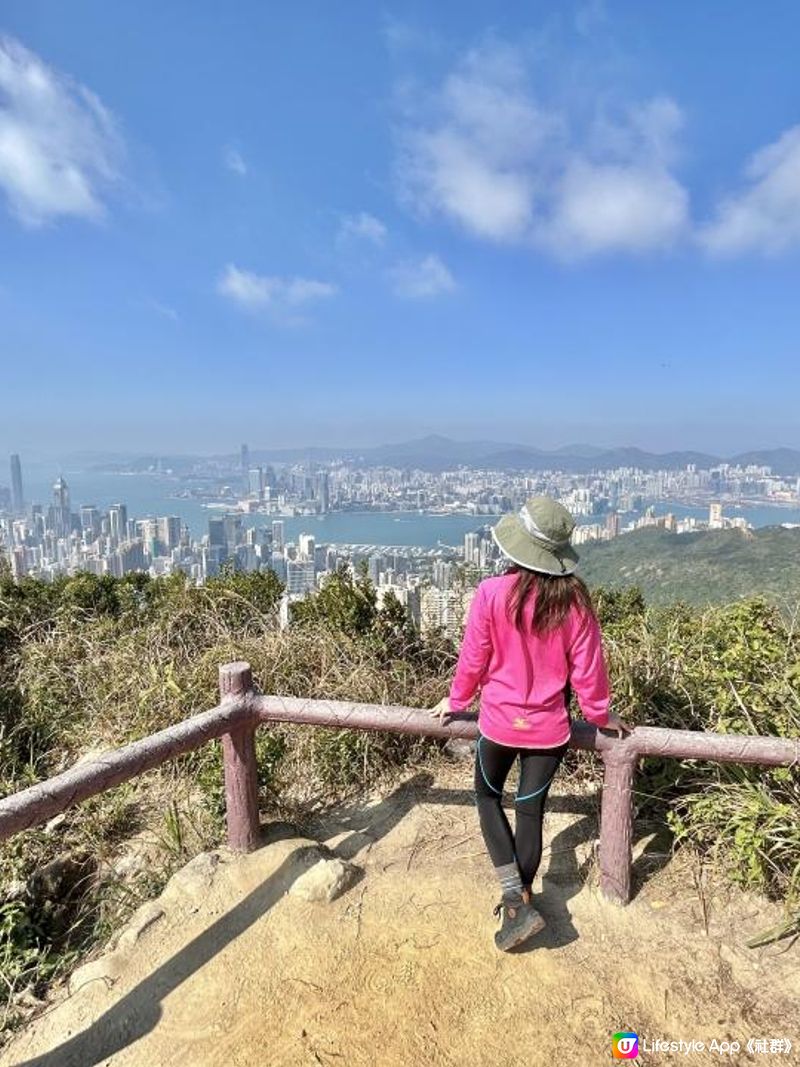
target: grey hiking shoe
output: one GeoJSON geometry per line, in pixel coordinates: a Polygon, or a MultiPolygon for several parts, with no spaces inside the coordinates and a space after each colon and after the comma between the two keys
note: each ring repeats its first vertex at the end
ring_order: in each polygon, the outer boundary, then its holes
{"type": "Polygon", "coordinates": [[[495,933],[495,945],[502,951],[506,951],[520,944],[544,928],[546,922],[531,904],[529,895],[525,893],[522,897],[504,898],[494,909],[494,915],[499,917],[502,912],[502,924],[500,930],[495,933]]]}

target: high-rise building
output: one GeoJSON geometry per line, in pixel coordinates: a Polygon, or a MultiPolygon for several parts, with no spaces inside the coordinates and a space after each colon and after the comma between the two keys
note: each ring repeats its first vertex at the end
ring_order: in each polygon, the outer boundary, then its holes
{"type": "Polygon", "coordinates": [[[21,463],[18,453],[10,456],[11,482],[11,501],[12,513],[18,515],[24,513],[24,499],[22,478],[21,463]]]}
{"type": "Polygon", "coordinates": [[[320,513],[327,513],[330,509],[330,479],[328,471],[323,471],[316,475],[315,495],[320,513]]]}
{"type": "Polygon", "coordinates": [[[181,537],[181,521],[179,517],[175,516],[170,516],[166,517],[159,517],[157,521],[158,527],[158,539],[161,545],[167,552],[179,546],[181,537]]]}
{"type": "Polygon", "coordinates": [[[113,543],[117,545],[126,539],[128,523],[127,508],[124,504],[119,503],[110,505],[108,512],[109,526],[109,535],[113,543]]]}
{"type": "Polygon", "coordinates": [[[141,571],[145,569],[145,559],[144,544],[139,538],[122,544],[118,552],[121,573],[125,574],[137,571],[141,571]]]}
{"type": "Polygon", "coordinates": [[[286,590],[291,595],[301,595],[313,591],[315,587],[314,561],[289,560],[286,564],[286,590]]]}
{"type": "Polygon", "coordinates": [[[225,523],[223,518],[211,518],[208,520],[209,542],[209,546],[217,548],[226,548],[226,543],[225,523]]]}
{"type": "Polygon", "coordinates": [[[53,486],[53,500],[55,507],[64,509],[69,512],[70,504],[70,499],[68,485],[61,475],[56,480],[53,486]]]}
{"type": "Polygon", "coordinates": [[[299,535],[299,551],[301,559],[306,561],[310,560],[314,561],[315,540],[313,535],[304,533],[299,535]]]}
{"type": "Polygon", "coordinates": [[[229,554],[233,554],[237,546],[241,544],[243,539],[243,525],[241,515],[235,515],[229,514],[224,517],[224,523],[226,543],[229,554]]]}
{"type": "Polygon", "coordinates": [[[285,543],[285,528],[283,520],[276,520],[271,523],[273,547],[275,551],[282,551],[285,543]]]}
{"type": "Polygon", "coordinates": [[[82,505],[80,509],[80,520],[81,528],[85,541],[89,542],[95,540],[100,532],[101,519],[99,510],[93,505],[82,505]]]}
{"type": "Polygon", "coordinates": [[[618,512],[611,512],[606,517],[605,528],[606,526],[606,532],[609,538],[614,538],[618,536],[620,532],[620,516],[618,512]]]}
{"type": "Polygon", "coordinates": [[[709,507],[709,528],[718,528],[722,527],[723,523],[722,504],[718,502],[712,502],[709,507]]]}
{"type": "Polygon", "coordinates": [[[264,475],[263,468],[259,467],[250,468],[248,472],[248,491],[250,496],[254,496],[259,500],[263,499],[264,491],[264,475]]]}
{"type": "Polygon", "coordinates": [[[369,557],[367,573],[373,585],[377,587],[379,583],[381,573],[384,568],[385,561],[383,556],[379,554],[374,554],[369,557]]]}
{"type": "Polygon", "coordinates": [[[441,590],[449,589],[452,576],[452,564],[442,560],[435,560],[433,566],[433,585],[441,590]]]}
{"type": "Polygon", "coordinates": [[[464,542],[464,559],[466,564],[479,564],[479,550],[480,538],[477,533],[471,532],[465,535],[464,542]]]}
{"type": "Polygon", "coordinates": [[[157,518],[149,517],[142,520],[137,520],[138,530],[146,552],[151,558],[158,558],[162,553],[162,548],[159,536],[159,524],[157,518]]]}
{"type": "Polygon", "coordinates": [[[58,538],[69,536],[71,528],[70,498],[68,485],[63,477],[59,476],[53,486],[53,504],[50,510],[50,526],[58,538]]]}
{"type": "Polygon", "coordinates": [[[454,639],[459,637],[472,599],[471,594],[466,597],[452,590],[432,587],[422,591],[420,606],[420,626],[424,632],[440,628],[454,639]]]}

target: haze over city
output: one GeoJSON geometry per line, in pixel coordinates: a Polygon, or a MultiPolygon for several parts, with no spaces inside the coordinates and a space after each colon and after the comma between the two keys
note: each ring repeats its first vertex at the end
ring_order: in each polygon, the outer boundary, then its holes
{"type": "Polygon", "coordinates": [[[795,307],[800,225],[800,137],[795,56],[800,10],[789,2],[725,8],[623,3],[505,4],[491,14],[478,4],[276,8],[246,1],[226,10],[211,4],[55,5],[35,0],[8,0],[0,26],[0,336],[3,387],[0,453],[59,459],[76,450],[223,453],[244,437],[266,448],[374,445],[437,432],[463,440],[481,437],[551,448],[578,442],[731,455],[749,449],[798,446],[799,328],[795,307]]]}

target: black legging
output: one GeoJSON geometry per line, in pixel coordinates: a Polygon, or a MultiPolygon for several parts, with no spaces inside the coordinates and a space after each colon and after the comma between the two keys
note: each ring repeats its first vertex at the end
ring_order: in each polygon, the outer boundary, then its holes
{"type": "Polygon", "coordinates": [[[550,784],[568,747],[566,743],[558,748],[536,749],[503,746],[479,735],[477,747],[475,770],[475,787],[480,823],[487,849],[495,868],[517,862],[523,886],[530,887],[541,860],[544,807],[550,784]],[[521,767],[519,783],[515,800],[516,830],[513,834],[502,806],[502,791],[509,772],[518,755],[521,767]]]}

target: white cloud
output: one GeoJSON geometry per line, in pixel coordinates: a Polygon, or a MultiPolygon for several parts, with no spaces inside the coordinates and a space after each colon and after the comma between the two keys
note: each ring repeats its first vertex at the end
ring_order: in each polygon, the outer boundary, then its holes
{"type": "Polygon", "coordinates": [[[217,291],[240,306],[249,310],[271,310],[279,313],[298,309],[316,300],[327,298],[336,294],[337,287],[329,283],[303,278],[284,278],[277,276],[266,276],[238,268],[233,264],[229,264],[218,280],[217,291]]]}
{"type": "Polygon", "coordinates": [[[417,261],[408,260],[398,264],[391,270],[390,275],[396,295],[406,298],[427,298],[452,292],[456,289],[456,283],[450,271],[438,256],[430,254],[417,261]]]}
{"type": "Polygon", "coordinates": [[[530,165],[543,144],[558,133],[558,119],[539,108],[526,91],[523,67],[512,49],[495,47],[469,53],[446,79],[440,91],[422,108],[427,114],[412,114],[401,133],[398,172],[401,194],[405,202],[424,214],[441,213],[477,236],[501,241],[518,239],[528,231],[532,221],[535,176],[530,165]]]}
{"type": "Polygon", "coordinates": [[[613,250],[638,252],[667,247],[683,233],[687,222],[688,202],[687,191],[664,170],[643,166],[596,165],[577,158],[567,169],[561,180],[549,223],[541,235],[541,241],[565,257],[613,250]]]}
{"type": "Polygon", "coordinates": [[[669,247],[688,227],[688,194],[670,170],[682,121],[681,109],[666,96],[621,108],[613,119],[599,114],[587,123],[554,106],[546,107],[532,93],[522,52],[512,47],[494,44],[467,54],[431,98],[411,102],[399,134],[397,177],[401,200],[422,216],[441,215],[476,236],[498,242],[536,245],[567,259],[610,251],[634,252],[669,247]]]}
{"type": "Polygon", "coordinates": [[[225,148],[223,155],[223,162],[227,169],[241,177],[247,175],[248,169],[244,159],[239,151],[231,145],[225,148]]]}
{"type": "Polygon", "coordinates": [[[349,215],[342,218],[339,233],[340,239],[361,239],[378,246],[383,245],[388,234],[386,226],[376,217],[366,212],[361,212],[356,215],[349,215]]]}
{"type": "Polygon", "coordinates": [[[637,253],[669,247],[689,232],[689,197],[687,191],[668,170],[676,155],[676,140],[684,121],[677,104],[667,97],[656,97],[644,103],[626,108],[616,120],[602,114],[593,121],[582,146],[568,154],[550,192],[549,209],[534,239],[566,258],[608,251],[637,253]]]}
{"type": "Polygon", "coordinates": [[[701,229],[698,236],[702,245],[711,253],[721,255],[750,252],[777,254],[800,245],[800,124],[784,132],[777,141],[762,148],[753,155],[745,169],[746,184],[741,191],[721,201],[717,208],[715,220],[701,229]]]}
{"type": "Polygon", "coordinates": [[[75,216],[97,220],[104,214],[104,198],[110,185],[118,179],[122,145],[113,117],[90,90],[50,67],[15,39],[3,35],[0,39],[0,184],[13,214],[28,225],[39,225],[61,216],[75,216]]]}

